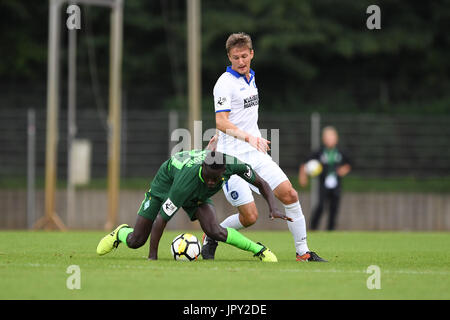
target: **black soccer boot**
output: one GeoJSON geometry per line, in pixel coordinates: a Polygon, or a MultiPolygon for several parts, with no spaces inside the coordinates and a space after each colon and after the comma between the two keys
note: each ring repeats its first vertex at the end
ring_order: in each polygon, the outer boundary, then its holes
{"type": "Polygon", "coordinates": [[[215,252],[218,245],[217,241],[212,239],[204,234],[203,237],[201,254],[203,259],[206,260],[213,260],[215,256],[215,252]]]}
{"type": "Polygon", "coordinates": [[[296,261],[300,261],[315,262],[329,262],[319,256],[314,252],[309,251],[304,254],[300,256],[297,252],[296,257],[296,261]]]}

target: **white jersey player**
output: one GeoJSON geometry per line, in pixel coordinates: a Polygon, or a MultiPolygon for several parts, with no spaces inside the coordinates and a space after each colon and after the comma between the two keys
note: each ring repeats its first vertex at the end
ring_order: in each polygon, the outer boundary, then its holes
{"type": "MultiPolygon", "coordinates": [[[[288,227],[293,236],[296,250],[296,261],[325,261],[315,253],[310,251],[307,245],[307,239],[305,219],[299,202],[298,195],[286,175],[267,153],[270,142],[262,137],[258,125],[259,98],[254,72],[250,67],[254,54],[250,36],[244,33],[231,34],[226,43],[227,54],[231,64],[216,82],[213,92],[218,135],[212,140],[216,145],[217,151],[232,155],[251,166],[271,187],[275,195],[284,205],[286,216],[292,219],[292,222],[288,222],[288,227]]],[[[250,226],[256,222],[258,213],[249,183],[234,174],[223,187],[226,198],[233,206],[237,207],[239,212],[226,218],[220,226],[240,229],[250,226]]],[[[204,235],[202,253],[203,259],[214,259],[217,243],[204,235]]]]}

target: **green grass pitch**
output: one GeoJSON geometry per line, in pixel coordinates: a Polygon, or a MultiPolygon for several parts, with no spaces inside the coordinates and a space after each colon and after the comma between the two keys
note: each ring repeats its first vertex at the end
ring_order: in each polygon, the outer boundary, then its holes
{"type": "MultiPolygon", "coordinates": [[[[101,257],[96,255],[96,245],[105,232],[46,232],[4,231],[0,233],[0,299],[115,299],[234,300],[244,300],[357,299],[450,299],[450,233],[388,232],[308,232],[308,243],[310,248],[329,260],[329,263],[296,263],[292,237],[289,232],[243,231],[246,236],[271,248],[278,258],[279,263],[262,263],[254,259],[251,254],[222,243],[219,245],[215,261],[182,262],[173,260],[170,254],[170,242],[180,231],[166,231],[161,241],[158,261],[147,261],[148,244],[137,250],[128,249],[122,243],[116,251],[101,257]],[[80,267],[80,289],[68,289],[66,283],[71,274],[65,272],[72,264],[80,267]],[[373,264],[380,268],[380,289],[367,289],[367,279],[373,274],[367,273],[367,268],[373,264]]],[[[198,231],[190,231],[200,238],[202,233],[198,231]]]]}

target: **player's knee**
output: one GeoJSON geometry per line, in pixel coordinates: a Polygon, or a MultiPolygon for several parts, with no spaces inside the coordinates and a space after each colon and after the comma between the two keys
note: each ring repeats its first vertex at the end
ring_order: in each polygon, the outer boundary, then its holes
{"type": "Polygon", "coordinates": [[[243,205],[238,207],[239,213],[239,220],[241,223],[243,227],[248,227],[252,225],[257,221],[258,215],[258,211],[256,206],[254,202],[251,202],[251,203],[243,205]]]}
{"type": "Polygon", "coordinates": [[[289,204],[294,203],[298,201],[298,195],[297,191],[293,188],[289,188],[280,198],[282,199],[280,199],[283,204],[289,204]]]}
{"type": "Polygon", "coordinates": [[[245,216],[240,216],[242,217],[241,220],[242,220],[241,222],[244,227],[248,227],[256,223],[258,216],[258,212],[256,211],[255,211],[247,213],[245,216]]]}

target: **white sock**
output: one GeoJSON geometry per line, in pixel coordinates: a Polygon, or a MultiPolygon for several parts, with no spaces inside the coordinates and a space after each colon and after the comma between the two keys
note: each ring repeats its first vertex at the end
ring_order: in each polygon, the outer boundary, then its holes
{"type": "Polygon", "coordinates": [[[237,230],[244,228],[239,219],[239,212],[228,217],[219,225],[223,227],[224,228],[233,228],[237,230]]]}
{"type": "Polygon", "coordinates": [[[296,202],[288,205],[284,205],[285,209],[286,216],[293,219],[293,222],[287,221],[288,227],[293,236],[295,244],[296,251],[300,256],[309,251],[307,244],[307,238],[305,218],[302,211],[299,201],[296,202]]]}

